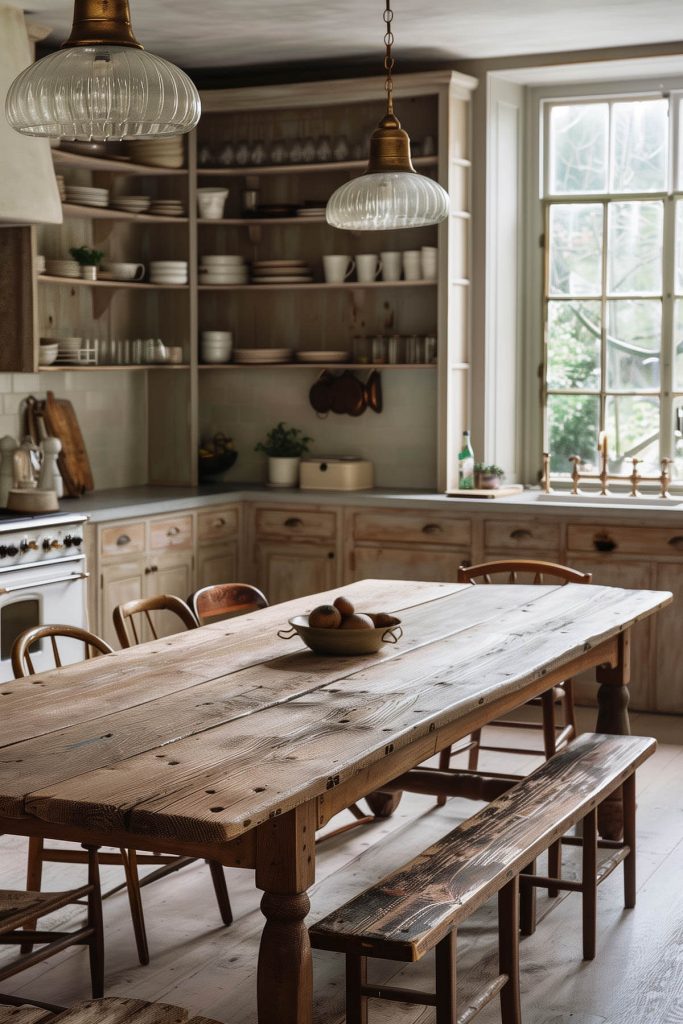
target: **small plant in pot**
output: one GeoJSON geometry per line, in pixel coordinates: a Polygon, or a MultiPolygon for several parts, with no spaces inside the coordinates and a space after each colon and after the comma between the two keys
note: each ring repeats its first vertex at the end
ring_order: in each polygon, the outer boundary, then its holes
{"type": "Polygon", "coordinates": [[[84,245],[79,247],[70,249],[70,254],[75,261],[79,264],[81,277],[88,280],[96,280],[98,268],[104,256],[103,252],[84,245]]]}
{"type": "Polygon", "coordinates": [[[288,428],[284,422],[280,422],[266,434],[265,442],[259,442],[254,449],[268,455],[268,484],[272,487],[290,488],[298,485],[299,464],[301,457],[309,451],[309,444],[313,439],[303,435],[302,431],[295,427],[288,428]]]}
{"type": "Polygon", "coordinates": [[[488,465],[481,463],[477,463],[474,468],[475,478],[475,487],[482,489],[498,489],[505,475],[504,470],[500,467],[494,464],[488,465]]]}

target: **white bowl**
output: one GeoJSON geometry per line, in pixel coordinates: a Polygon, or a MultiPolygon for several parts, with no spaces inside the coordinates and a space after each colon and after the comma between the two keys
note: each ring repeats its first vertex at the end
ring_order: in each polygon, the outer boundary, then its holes
{"type": "Polygon", "coordinates": [[[201,332],[201,338],[202,342],[211,343],[227,343],[232,342],[233,336],[232,331],[222,330],[206,330],[201,332]]]}
{"type": "Polygon", "coordinates": [[[58,358],[58,346],[41,346],[39,356],[39,366],[45,366],[52,365],[58,358]]]}

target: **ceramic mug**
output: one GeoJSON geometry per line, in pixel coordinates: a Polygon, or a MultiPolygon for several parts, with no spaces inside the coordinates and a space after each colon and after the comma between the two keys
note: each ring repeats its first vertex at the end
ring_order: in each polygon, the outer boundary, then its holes
{"type": "Polygon", "coordinates": [[[377,279],[382,269],[382,262],[380,258],[377,254],[360,254],[355,257],[357,276],[358,281],[368,283],[377,279]]]}
{"type": "Polygon", "coordinates": [[[421,273],[423,278],[429,280],[436,279],[437,275],[437,261],[438,251],[436,247],[426,246],[421,247],[421,273]]]}
{"type": "Polygon", "coordinates": [[[323,255],[323,262],[325,281],[328,283],[340,283],[348,279],[353,272],[355,265],[355,261],[352,257],[345,255],[335,255],[323,255]]]}
{"type": "Polygon", "coordinates": [[[421,279],[421,250],[408,250],[403,252],[402,257],[404,276],[405,280],[417,280],[421,279]]]}
{"type": "Polygon", "coordinates": [[[382,268],[381,272],[383,281],[398,281],[401,277],[402,264],[401,260],[402,256],[401,252],[397,251],[386,251],[380,253],[381,263],[382,268]]]}
{"type": "Polygon", "coordinates": [[[127,281],[139,281],[143,279],[145,274],[145,267],[142,263],[122,262],[108,262],[104,269],[109,272],[114,280],[127,281]]]}
{"type": "Polygon", "coordinates": [[[214,220],[218,220],[222,219],[226,201],[229,194],[229,189],[224,189],[207,187],[197,189],[197,194],[198,210],[200,219],[214,220]]]}

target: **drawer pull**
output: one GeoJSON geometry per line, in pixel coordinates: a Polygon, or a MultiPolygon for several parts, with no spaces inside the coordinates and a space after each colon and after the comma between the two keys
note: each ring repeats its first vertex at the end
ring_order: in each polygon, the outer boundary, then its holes
{"type": "Polygon", "coordinates": [[[667,543],[672,546],[678,549],[683,549],[683,536],[678,535],[670,538],[667,543]]]}
{"type": "Polygon", "coordinates": [[[617,543],[608,536],[606,535],[599,535],[593,538],[593,546],[598,551],[607,553],[616,549],[617,543]]]}
{"type": "Polygon", "coordinates": [[[288,528],[296,528],[302,526],[303,524],[301,519],[297,517],[289,517],[284,522],[284,526],[288,528]]]}
{"type": "Polygon", "coordinates": [[[172,526],[167,530],[166,535],[168,537],[173,537],[178,535],[182,531],[176,526],[172,526]]]}
{"type": "Polygon", "coordinates": [[[224,526],[227,525],[227,520],[222,517],[215,520],[214,525],[213,523],[214,528],[219,528],[224,526]]]}
{"type": "Polygon", "coordinates": [[[429,535],[433,535],[442,532],[442,528],[441,525],[433,523],[427,523],[422,528],[422,533],[429,535]]]}
{"type": "Polygon", "coordinates": [[[116,538],[116,545],[121,547],[131,543],[131,538],[127,534],[123,534],[116,538]]]}
{"type": "Polygon", "coordinates": [[[510,538],[516,540],[528,539],[532,537],[532,533],[527,529],[514,529],[510,534],[510,538]]]}

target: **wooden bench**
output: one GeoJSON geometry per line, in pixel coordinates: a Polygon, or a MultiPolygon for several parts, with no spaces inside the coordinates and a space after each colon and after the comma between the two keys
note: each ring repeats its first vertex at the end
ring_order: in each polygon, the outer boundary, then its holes
{"type": "MultiPolygon", "coordinates": [[[[49,1010],[44,1006],[22,1004],[20,999],[12,1005],[0,1005],[0,1024],[129,1024],[203,1024],[218,1024],[207,1018],[190,1015],[188,1011],[172,1005],[152,1003],[137,999],[113,997],[82,1002],[69,1009],[54,1008],[49,1010]]],[[[0,996],[0,1003],[8,997],[0,996]]]]}
{"type": "Polygon", "coordinates": [[[534,923],[530,901],[534,886],[551,884],[583,892],[584,955],[590,958],[595,952],[596,887],[620,861],[624,862],[625,906],[635,905],[635,769],[655,751],[656,741],[648,738],[585,734],[463,823],[422,854],[342,906],[310,929],[312,947],[346,953],[347,1024],[367,1024],[367,999],[378,998],[436,1006],[436,1024],[467,1022],[500,992],[502,1024],[520,1024],[518,964],[518,877],[578,822],[584,821],[582,882],[569,882],[523,874],[521,882],[526,897],[525,930],[530,932],[534,923]],[[455,956],[457,926],[496,893],[499,901],[499,975],[479,992],[459,1018],[456,1011],[455,956]],[[367,983],[367,957],[416,962],[434,948],[436,953],[434,994],[367,983]],[[623,784],[624,843],[609,843],[615,850],[606,868],[597,871],[597,806],[623,784]]]}

